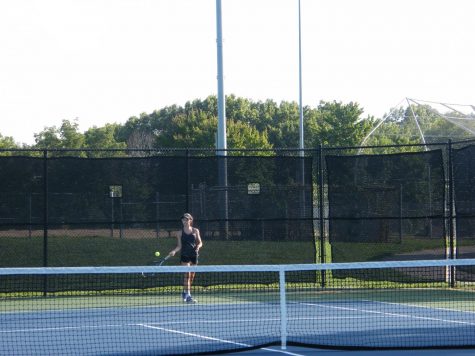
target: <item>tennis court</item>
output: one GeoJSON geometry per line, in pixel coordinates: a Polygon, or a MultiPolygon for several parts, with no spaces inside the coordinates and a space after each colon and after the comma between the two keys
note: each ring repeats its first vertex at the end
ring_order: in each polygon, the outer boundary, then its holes
{"type": "Polygon", "coordinates": [[[241,352],[237,355],[254,356],[286,355],[295,356],[313,356],[317,355],[322,356],[339,356],[344,355],[359,356],[363,355],[382,356],[391,356],[402,355],[406,356],[419,355],[441,356],[454,355],[474,355],[474,349],[434,349],[422,350],[418,349],[410,350],[359,351],[351,351],[331,349],[321,349],[292,346],[282,350],[276,347],[270,347],[254,350],[241,352]]]}
{"type": "MultiPolygon", "coordinates": [[[[83,310],[57,310],[22,313],[9,313],[2,316],[0,354],[34,355],[121,355],[154,353],[172,354],[177,352],[177,347],[184,351],[226,349],[246,348],[269,343],[275,343],[275,337],[280,331],[279,307],[269,303],[251,303],[244,308],[240,305],[239,310],[232,304],[219,304],[219,313],[230,315],[215,320],[212,315],[216,306],[203,304],[166,307],[155,306],[136,308],[113,307],[105,309],[90,308],[83,310]],[[21,345],[16,344],[14,340],[21,340],[21,345]]],[[[439,310],[402,305],[392,305],[374,301],[356,302],[342,301],[333,303],[292,303],[288,306],[290,315],[302,315],[302,317],[290,317],[288,321],[293,336],[303,343],[324,345],[332,340],[344,347],[347,340],[358,339],[363,340],[369,336],[373,340],[381,340],[381,345],[385,344],[390,337],[395,344],[405,344],[411,337],[425,344],[444,344],[447,335],[457,334],[462,338],[475,334],[474,312],[458,311],[447,311],[442,318],[439,310]],[[327,327],[315,334],[315,330],[309,330],[302,325],[316,324],[320,321],[327,327]],[[381,319],[393,328],[380,329],[381,319]],[[342,330],[342,320],[347,327],[342,330]]]]}
{"type": "MultiPolygon", "coordinates": [[[[327,272],[327,286],[322,288],[319,279],[322,265],[234,266],[203,266],[194,268],[202,279],[196,291],[197,304],[184,304],[174,284],[180,282],[185,267],[76,268],[2,269],[3,285],[8,284],[8,276],[15,276],[15,283],[21,283],[23,291],[2,293],[0,328],[0,355],[126,355],[191,354],[243,350],[253,348],[259,349],[271,347],[274,351],[282,344],[330,348],[373,349],[399,348],[404,349],[438,347],[467,347],[475,345],[475,308],[473,287],[446,288],[439,280],[440,269],[445,270],[444,261],[332,264],[323,267],[327,272]],[[422,278],[422,271],[426,279],[400,286],[401,276],[422,278]],[[54,291],[45,295],[30,292],[42,284],[54,291]],[[350,275],[361,271],[358,283],[350,275]],[[140,275],[143,269],[151,273],[146,279],[140,275]],[[24,278],[34,275],[28,284],[24,278]],[[126,282],[128,287],[117,288],[126,282]],[[69,291],[63,287],[66,280],[69,291]]],[[[460,269],[474,266],[474,260],[445,261],[460,269]]]]}

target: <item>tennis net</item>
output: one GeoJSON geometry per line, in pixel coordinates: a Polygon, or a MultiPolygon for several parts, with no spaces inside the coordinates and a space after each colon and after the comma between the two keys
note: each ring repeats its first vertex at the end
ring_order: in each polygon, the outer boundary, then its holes
{"type": "Polygon", "coordinates": [[[39,268],[0,268],[0,355],[125,355],[194,354],[250,349],[271,345],[303,345],[317,347],[368,349],[400,348],[475,347],[475,259],[458,260],[408,261],[296,265],[204,266],[193,267],[165,266],[39,268]],[[181,297],[184,273],[196,272],[192,293],[198,303],[185,303],[181,297]]]}

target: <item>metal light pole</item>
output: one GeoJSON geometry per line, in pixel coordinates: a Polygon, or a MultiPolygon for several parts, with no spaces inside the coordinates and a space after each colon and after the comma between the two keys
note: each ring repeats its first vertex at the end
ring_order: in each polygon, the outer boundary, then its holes
{"type": "Polygon", "coordinates": [[[302,1],[298,0],[298,16],[299,50],[299,110],[300,114],[299,121],[299,142],[300,154],[303,158],[304,154],[304,129],[303,114],[302,91],[302,62],[301,29],[301,2],[302,1]]]}
{"type": "Polygon", "coordinates": [[[300,175],[301,193],[300,204],[301,202],[300,215],[302,217],[306,217],[307,214],[306,207],[305,174],[305,166],[304,139],[304,122],[303,111],[302,88],[302,56],[301,33],[301,0],[298,0],[298,23],[299,45],[298,43],[299,51],[299,147],[300,151],[299,151],[301,159],[300,166],[300,175]]]}
{"type": "Polygon", "coordinates": [[[226,134],[225,102],[224,87],[223,64],[223,51],[222,28],[222,17],[221,0],[216,0],[216,14],[217,36],[217,71],[218,91],[217,95],[218,105],[218,124],[217,143],[218,155],[226,156],[227,143],[226,134]]]}
{"type": "Polygon", "coordinates": [[[218,177],[220,191],[219,195],[220,205],[220,227],[221,233],[226,238],[228,238],[229,229],[228,222],[228,205],[227,156],[226,122],[225,107],[224,82],[223,67],[223,51],[222,28],[222,15],[221,0],[216,0],[217,49],[217,71],[218,91],[217,95],[218,101],[218,131],[217,135],[218,177]]]}

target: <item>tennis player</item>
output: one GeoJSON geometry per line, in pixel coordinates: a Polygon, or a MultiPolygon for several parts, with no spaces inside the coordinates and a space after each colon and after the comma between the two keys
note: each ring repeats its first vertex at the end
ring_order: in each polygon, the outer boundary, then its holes
{"type": "MultiPolygon", "coordinates": [[[[198,264],[198,257],[200,248],[203,246],[199,230],[192,226],[193,218],[191,214],[186,213],[180,218],[183,225],[181,232],[177,237],[177,246],[168,255],[174,256],[177,252],[181,251],[181,265],[188,266],[194,266],[198,264]]],[[[184,278],[184,282],[182,296],[184,302],[191,303],[196,303],[196,300],[191,297],[191,287],[195,276],[195,272],[186,272],[184,278]]]]}

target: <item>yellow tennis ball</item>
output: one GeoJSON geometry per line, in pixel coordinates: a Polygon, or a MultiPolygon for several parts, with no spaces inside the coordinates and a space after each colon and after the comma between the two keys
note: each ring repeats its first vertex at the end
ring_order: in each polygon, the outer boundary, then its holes
{"type": "Polygon", "coordinates": [[[160,252],[158,251],[156,251],[155,254],[156,257],[159,257],[160,256],[160,252]]]}

